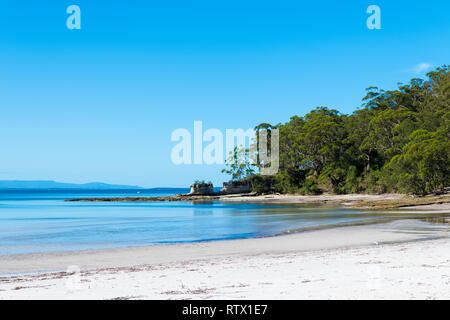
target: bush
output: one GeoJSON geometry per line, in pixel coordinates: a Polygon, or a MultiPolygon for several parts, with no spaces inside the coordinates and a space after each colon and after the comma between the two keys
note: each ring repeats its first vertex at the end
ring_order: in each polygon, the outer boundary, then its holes
{"type": "Polygon", "coordinates": [[[273,176],[256,175],[249,177],[249,178],[252,188],[252,192],[254,192],[258,194],[269,193],[274,191],[275,177],[273,176]]]}
{"type": "Polygon", "coordinates": [[[305,194],[311,194],[315,195],[323,193],[322,192],[322,190],[318,188],[317,183],[317,179],[312,177],[308,178],[307,178],[304,184],[304,186],[300,189],[300,193],[305,194]]]}
{"type": "Polygon", "coordinates": [[[275,183],[274,188],[277,192],[284,193],[298,193],[300,189],[304,183],[306,175],[304,171],[292,168],[281,171],[276,174],[275,179],[275,183]]]}

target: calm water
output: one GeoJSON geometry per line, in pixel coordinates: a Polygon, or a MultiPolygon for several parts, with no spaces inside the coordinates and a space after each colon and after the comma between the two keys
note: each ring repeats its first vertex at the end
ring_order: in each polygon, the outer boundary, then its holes
{"type": "MultiPolygon", "coordinates": [[[[178,202],[137,202],[115,203],[63,202],[64,199],[92,197],[147,196],[163,196],[186,192],[186,188],[177,190],[144,190],[139,194],[135,191],[108,191],[96,192],[79,190],[38,192],[22,191],[0,191],[0,254],[10,254],[49,251],[71,250],[148,245],[157,244],[269,236],[292,230],[302,230],[319,227],[371,222],[399,218],[396,212],[367,212],[356,210],[319,206],[242,203],[222,203],[216,202],[200,203],[178,202]]],[[[447,216],[439,213],[438,219],[447,216]]]]}

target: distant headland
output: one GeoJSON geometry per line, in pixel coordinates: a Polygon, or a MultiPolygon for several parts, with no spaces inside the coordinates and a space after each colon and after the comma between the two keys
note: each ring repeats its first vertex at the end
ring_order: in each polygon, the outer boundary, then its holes
{"type": "Polygon", "coordinates": [[[56,182],[51,180],[0,180],[0,190],[21,189],[47,190],[60,189],[73,189],[96,190],[102,190],[133,189],[143,189],[142,187],[138,186],[120,185],[116,185],[97,182],[87,183],[83,184],[67,183],[56,182]]]}

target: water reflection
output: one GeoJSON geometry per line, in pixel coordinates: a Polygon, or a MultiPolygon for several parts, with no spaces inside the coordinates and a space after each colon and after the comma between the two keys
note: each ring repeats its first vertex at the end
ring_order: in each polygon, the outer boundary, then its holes
{"type": "Polygon", "coordinates": [[[450,224],[450,215],[445,215],[445,214],[443,215],[435,216],[423,218],[422,220],[428,223],[441,224],[450,224]]]}
{"type": "MultiPolygon", "coordinates": [[[[450,231],[450,212],[441,212],[427,213],[416,210],[368,210],[352,209],[324,204],[279,204],[269,203],[196,201],[192,202],[169,202],[81,203],[61,201],[60,195],[50,200],[47,195],[38,200],[34,194],[28,200],[26,194],[11,200],[9,195],[3,200],[0,194],[0,254],[45,251],[89,249],[183,242],[218,240],[265,236],[342,226],[376,224],[406,219],[415,223],[405,225],[403,221],[396,228],[401,232],[450,231]]],[[[73,198],[71,194],[64,198],[73,198]]]]}

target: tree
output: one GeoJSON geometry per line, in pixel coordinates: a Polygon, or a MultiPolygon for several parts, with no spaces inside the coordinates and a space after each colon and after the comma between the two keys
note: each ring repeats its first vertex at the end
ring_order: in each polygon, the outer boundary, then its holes
{"type": "Polygon", "coordinates": [[[402,147],[406,144],[409,135],[413,130],[415,126],[414,121],[414,112],[404,108],[398,109],[387,109],[375,113],[368,124],[366,138],[362,141],[361,146],[362,149],[371,150],[375,150],[380,154],[382,154],[389,158],[394,155],[401,153],[402,147]]]}
{"type": "MultiPolygon", "coordinates": [[[[349,116],[341,114],[336,110],[323,107],[316,108],[304,116],[294,116],[286,123],[273,126],[267,123],[263,123],[254,128],[258,131],[264,129],[268,131],[270,140],[270,131],[275,128],[279,129],[280,170],[273,178],[262,180],[279,192],[318,192],[317,188],[324,190],[338,192],[410,192],[420,194],[439,192],[450,186],[450,162],[449,158],[450,146],[450,74],[448,66],[442,66],[427,74],[427,79],[412,79],[406,84],[399,84],[397,90],[383,90],[376,87],[370,87],[362,101],[362,107],[349,116]]],[[[234,165],[227,171],[236,179],[245,176],[245,164],[236,160],[242,157],[235,151],[229,163],[234,165]]]]}
{"type": "Polygon", "coordinates": [[[253,164],[251,162],[249,149],[243,147],[239,147],[235,146],[233,150],[230,154],[226,162],[228,169],[222,169],[221,173],[226,173],[231,175],[231,181],[236,181],[244,178],[254,174],[253,164]]]}
{"type": "Polygon", "coordinates": [[[388,165],[397,178],[401,188],[404,191],[418,194],[437,193],[444,190],[444,188],[450,185],[450,142],[438,133],[429,132],[423,129],[420,129],[411,134],[410,142],[403,149],[402,154],[393,157],[388,165]]]}

